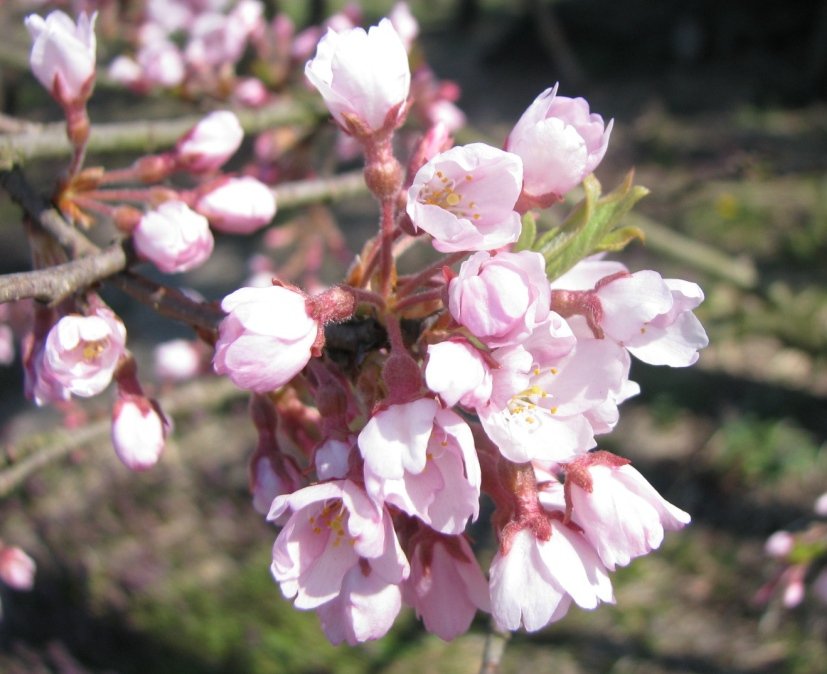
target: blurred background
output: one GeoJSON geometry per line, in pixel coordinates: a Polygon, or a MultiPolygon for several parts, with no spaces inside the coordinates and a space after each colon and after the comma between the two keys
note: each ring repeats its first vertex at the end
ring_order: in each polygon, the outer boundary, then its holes
{"type": "MultiPolygon", "coordinates": [[[[700,283],[707,295],[698,312],[712,342],[689,371],[634,365],[632,376],[643,393],[623,405],[619,427],[600,444],[629,458],[668,499],[693,515],[693,524],[669,536],[660,550],[613,575],[618,603],[589,613],[578,609],[540,633],[514,635],[502,661],[502,672],[650,674],[816,674],[827,671],[827,604],[811,589],[794,609],[783,606],[783,567],[764,553],[765,539],[780,528],[800,532],[815,521],[814,502],[827,488],[827,14],[826,1],[600,0],[412,0],[409,6],[421,24],[420,46],[437,76],[458,83],[468,126],[458,139],[500,143],[536,94],[559,81],[561,95],[586,97],[593,111],[616,121],[609,150],[597,173],[607,192],[634,166],[637,181],[652,191],[628,219],[646,232],[646,245],[632,244],[620,257],[632,269],[647,268],[700,283]]],[[[245,463],[255,441],[243,396],[226,392],[179,418],[165,460],[148,474],[130,474],[118,463],[101,431],[1,496],[0,538],[25,548],[39,564],[35,588],[27,593],[1,589],[0,672],[231,674],[354,672],[477,672],[488,622],[481,616],[469,634],[447,644],[425,633],[407,612],[384,640],[355,648],[329,646],[312,614],[298,613],[283,598],[267,572],[274,532],[250,507],[245,463]]],[[[60,121],[59,111],[29,73],[23,16],[53,3],[0,2],[2,113],[35,121],[60,121]]],[[[59,415],[24,402],[19,360],[0,370],[0,438],[8,449],[33,436],[41,442],[65,443],[59,415]]],[[[89,109],[93,122],[197,113],[197,105],[100,86],[89,109]]],[[[231,242],[186,282],[213,299],[240,285],[251,249],[231,242]]],[[[145,358],[160,339],[187,335],[186,330],[160,325],[115,294],[110,301],[124,313],[132,349],[145,358]]],[[[23,270],[28,265],[16,208],[4,194],[0,199],[0,272],[23,270]]],[[[332,208],[356,248],[355,224],[375,221],[370,199],[354,198],[332,208]]],[[[341,2],[278,3],[302,27],[343,6],[341,2]]],[[[55,178],[55,160],[27,163],[25,172],[45,191],[55,178]]],[[[366,23],[376,22],[393,4],[374,0],[362,3],[366,23]]],[[[107,408],[93,403],[86,411],[93,423],[107,408]]]]}

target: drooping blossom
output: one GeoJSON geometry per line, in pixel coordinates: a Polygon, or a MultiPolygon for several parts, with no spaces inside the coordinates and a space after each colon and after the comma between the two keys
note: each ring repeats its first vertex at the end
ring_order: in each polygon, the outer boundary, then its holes
{"type": "Polygon", "coordinates": [[[612,122],[605,126],[601,116],[590,112],[588,103],[582,98],[572,99],[556,95],[557,86],[541,93],[523,114],[509,135],[504,148],[520,156],[524,166],[523,194],[529,206],[548,206],[578,184],[597,167],[604,155],[608,144],[612,122]]]}
{"type": "Polygon", "coordinates": [[[276,199],[272,190],[262,182],[250,176],[223,179],[202,194],[195,205],[195,209],[207,217],[214,228],[222,232],[234,234],[249,234],[270,223],[275,216],[277,208],[276,199]]]}
{"type": "Polygon", "coordinates": [[[96,39],[94,31],[96,12],[90,15],[81,12],[76,23],[63,12],[57,10],[52,12],[44,19],[38,15],[33,14],[26,17],[25,25],[33,41],[30,57],[30,64],[32,71],[40,82],[62,106],[69,107],[81,104],[90,96],[94,81],[96,58],[96,39]]]}
{"type": "Polygon", "coordinates": [[[174,150],[174,156],[178,167],[186,171],[202,173],[214,171],[221,167],[237,150],[243,139],[244,132],[237,117],[233,112],[221,110],[208,114],[178,141],[174,150]]]}
{"type": "Polygon", "coordinates": [[[385,129],[392,130],[400,121],[409,92],[411,75],[404,44],[388,19],[384,19],[376,26],[372,26],[367,32],[360,27],[337,32],[330,27],[318,44],[315,56],[306,65],[305,74],[321,95],[334,118],[341,127],[354,135],[363,136],[385,129]]]}
{"type": "Polygon", "coordinates": [[[479,251],[461,264],[458,275],[451,280],[448,287],[449,310],[454,319],[490,347],[499,347],[518,343],[525,339],[539,323],[543,322],[549,314],[550,294],[549,284],[545,272],[545,262],[540,252],[522,251],[517,253],[501,252],[494,254],[479,251]]]}
{"type": "Polygon", "coordinates": [[[123,394],[114,403],[112,415],[111,438],[116,455],[127,468],[134,471],[145,471],[157,463],[164,449],[169,424],[155,404],[143,395],[123,394]]]}
{"type": "Polygon", "coordinates": [[[343,591],[359,592],[357,579],[350,576],[350,587],[344,587],[346,577],[354,568],[364,576],[372,575],[380,585],[369,588],[372,594],[387,585],[398,585],[409,573],[409,565],[396,537],[389,513],[378,505],[356,484],[345,479],[308,486],[288,495],[277,496],[267,518],[274,521],[288,511],[291,515],[275,540],[271,570],[285,597],[293,600],[298,609],[316,609],[342,596],[343,591]]]}
{"type": "Polygon", "coordinates": [[[461,533],[470,519],[478,516],[481,477],[472,434],[467,424],[453,411],[439,408],[435,400],[422,399],[413,402],[394,405],[373,415],[357,438],[359,448],[365,460],[364,475],[367,492],[379,502],[393,505],[410,515],[417,517],[436,531],[454,535],[461,533]]]}
{"type": "Polygon", "coordinates": [[[41,376],[58,384],[74,395],[88,397],[96,395],[105,389],[111,381],[114,370],[124,352],[126,333],[123,322],[107,307],[98,307],[88,316],[73,314],[64,316],[50,329],[43,348],[41,376]]]}
{"type": "Polygon", "coordinates": [[[305,367],[311,356],[311,350],[319,331],[319,323],[308,314],[304,296],[298,292],[281,286],[273,286],[266,288],[242,288],[224,298],[221,308],[229,314],[221,321],[214,360],[215,372],[228,376],[239,387],[261,393],[274,390],[284,385],[305,367]]]}
{"type": "Polygon", "coordinates": [[[32,589],[36,572],[36,563],[29,555],[20,548],[15,546],[7,546],[0,541],[0,580],[8,587],[18,591],[27,591],[32,589]]]}
{"type": "Polygon", "coordinates": [[[160,270],[166,273],[182,273],[200,266],[211,256],[214,246],[214,240],[206,217],[190,209],[183,201],[171,200],[163,203],[143,215],[132,234],[134,247],[139,256],[150,261],[160,270]]]}
{"type": "Polygon", "coordinates": [[[490,611],[489,589],[485,577],[465,536],[447,536],[428,534],[416,543],[410,558],[411,569],[410,576],[402,583],[403,600],[414,608],[427,630],[445,640],[450,640],[466,632],[478,610],[490,611]]]}
{"type": "Polygon", "coordinates": [[[552,282],[552,308],[564,314],[579,334],[587,332],[614,340],[639,359],[650,364],[686,367],[698,361],[698,350],[708,345],[708,338],[700,322],[692,312],[703,300],[703,292],[697,284],[677,279],[663,279],[657,272],[646,270],[630,273],[619,264],[582,262],[569,273],[552,282]],[[595,279],[596,273],[620,266],[620,271],[595,279]],[[575,283],[587,283],[591,276],[594,284],[590,289],[573,288],[575,283]],[[584,329],[578,330],[577,320],[585,322],[584,329]],[[583,271],[574,271],[581,265],[583,271]]]}
{"type": "Polygon", "coordinates": [[[452,148],[436,156],[419,169],[408,192],[407,212],[414,225],[432,236],[434,248],[442,252],[493,250],[516,241],[521,231],[520,216],[514,209],[522,184],[522,165],[518,156],[481,143],[474,143],[452,148]]]}
{"type": "MultiPolygon", "coordinates": [[[[298,467],[291,457],[283,455],[273,456],[258,452],[251,458],[250,473],[250,488],[253,498],[253,506],[256,511],[264,515],[268,514],[275,498],[282,495],[292,493],[305,484],[304,480],[298,467]]],[[[281,520],[276,524],[284,524],[281,520]]]]}
{"type": "Polygon", "coordinates": [[[645,478],[626,460],[606,452],[595,452],[575,461],[567,466],[566,491],[573,521],[582,527],[584,536],[589,540],[607,569],[614,570],[616,566],[625,566],[634,558],[644,555],[659,547],[663,539],[665,530],[678,530],[690,522],[690,516],[665,500],[645,478]]]}
{"type": "Polygon", "coordinates": [[[549,518],[551,533],[547,540],[538,537],[528,528],[522,528],[511,537],[507,550],[499,549],[492,560],[490,571],[491,612],[499,629],[514,630],[524,627],[530,633],[564,617],[573,600],[581,608],[594,609],[601,602],[615,602],[607,571],[589,542],[581,534],[554,518],[549,518]]]}

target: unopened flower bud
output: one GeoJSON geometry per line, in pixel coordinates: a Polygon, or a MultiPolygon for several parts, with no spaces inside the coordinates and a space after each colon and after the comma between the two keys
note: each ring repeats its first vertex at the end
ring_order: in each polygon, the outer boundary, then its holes
{"type": "Polygon", "coordinates": [[[216,111],[206,116],[179,141],[174,150],[179,169],[201,173],[217,170],[234,154],[242,142],[244,133],[236,115],[229,111],[216,111]]]}
{"type": "Polygon", "coordinates": [[[126,467],[134,471],[147,470],[157,463],[164,448],[168,423],[156,406],[144,396],[127,394],[117,400],[113,408],[111,436],[116,454],[126,467]]]}
{"type": "Polygon", "coordinates": [[[214,241],[207,219],[194,211],[181,201],[168,201],[143,215],[133,233],[133,243],[139,256],[150,261],[160,270],[167,273],[181,273],[197,267],[207,260],[212,253],[214,241]]]}
{"type": "Polygon", "coordinates": [[[364,170],[364,176],[366,184],[372,193],[380,200],[392,197],[398,192],[401,187],[402,181],[402,167],[395,158],[391,157],[384,161],[368,164],[364,170]]]}
{"type": "Polygon", "coordinates": [[[222,232],[237,234],[249,234],[270,223],[274,218],[277,208],[275,195],[272,190],[263,183],[252,177],[246,176],[238,178],[232,178],[222,181],[216,186],[205,193],[197,201],[195,209],[207,217],[214,228],[222,232]]]}
{"type": "Polygon", "coordinates": [[[36,565],[33,559],[18,547],[7,547],[0,544],[0,580],[10,588],[20,591],[27,591],[33,588],[36,565]]]}

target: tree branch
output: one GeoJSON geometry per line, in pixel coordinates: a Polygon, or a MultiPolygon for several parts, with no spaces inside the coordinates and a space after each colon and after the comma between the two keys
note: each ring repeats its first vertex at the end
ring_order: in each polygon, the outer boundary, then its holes
{"type": "MultiPolygon", "coordinates": [[[[29,217],[54,238],[74,259],[69,262],[46,269],[0,276],[0,303],[28,298],[54,303],[83,288],[107,279],[123,291],[168,317],[184,321],[199,329],[213,331],[216,324],[216,311],[196,309],[200,304],[191,300],[181,293],[152,282],[135,274],[116,275],[127,268],[129,260],[120,242],[102,250],[64,220],[59,212],[33,191],[19,167],[15,166],[10,170],[0,170],[0,183],[29,217]]],[[[329,178],[285,183],[274,190],[280,208],[291,208],[322,201],[329,201],[368,193],[360,170],[329,178]]]]}
{"type": "MultiPolygon", "coordinates": [[[[170,120],[140,121],[92,125],[87,149],[88,153],[99,153],[131,151],[149,152],[172,144],[204,117],[200,116],[185,116],[170,120]]],[[[58,122],[40,125],[33,125],[18,133],[0,135],[0,168],[8,168],[12,164],[24,160],[70,155],[72,148],[66,136],[65,122],[58,122]]],[[[276,126],[317,122],[327,114],[319,101],[284,99],[266,107],[255,110],[244,109],[235,111],[246,133],[254,133],[276,126]]]]}
{"type": "MultiPolygon", "coordinates": [[[[108,439],[112,421],[108,417],[74,429],[56,429],[30,436],[15,445],[9,444],[4,446],[0,455],[0,498],[5,497],[37,470],[77,449],[83,448],[108,439]]],[[[240,398],[250,393],[239,389],[226,379],[216,378],[190,383],[160,398],[159,403],[165,414],[173,416],[219,406],[234,398],[240,398]]]]}

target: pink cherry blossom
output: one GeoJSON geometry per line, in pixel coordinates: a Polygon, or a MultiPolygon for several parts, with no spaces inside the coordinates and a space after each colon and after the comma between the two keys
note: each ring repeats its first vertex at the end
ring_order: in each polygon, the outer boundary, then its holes
{"type": "Polygon", "coordinates": [[[36,570],[36,563],[28,554],[18,547],[5,545],[0,542],[0,580],[7,586],[18,591],[27,591],[33,588],[36,570]]]}
{"type": "Polygon", "coordinates": [[[342,479],[348,474],[350,455],[355,446],[355,437],[351,437],[348,442],[333,438],[329,438],[322,442],[314,451],[314,461],[318,478],[322,481],[332,479],[342,479]]]}
{"type": "Polygon", "coordinates": [[[50,13],[45,20],[38,15],[33,14],[26,17],[25,24],[33,42],[30,58],[31,69],[43,86],[65,107],[83,103],[89,97],[94,80],[96,60],[96,40],[94,29],[97,12],[90,16],[85,13],[79,15],[77,24],[63,12],[58,10],[50,13]]]}
{"type": "Polygon", "coordinates": [[[14,361],[15,354],[14,339],[13,332],[10,326],[4,323],[0,323],[0,365],[4,366],[9,365],[14,361]]]}
{"type": "Polygon", "coordinates": [[[701,324],[692,312],[703,300],[703,293],[697,284],[675,279],[663,279],[657,272],[646,270],[631,273],[621,271],[602,278],[595,283],[593,290],[563,290],[568,278],[579,284],[600,267],[593,266],[584,274],[560,277],[552,285],[552,306],[566,316],[578,334],[590,332],[596,336],[610,338],[626,348],[639,359],[650,364],[677,367],[689,366],[698,360],[698,350],[708,345],[708,339],[701,324]]]}
{"type": "Polygon", "coordinates": [[[184,58],[178,46],[164,37],[149,40],[141,46],[136,57],[141,72],[142,80],[149,86],[155,85],[167,88],[179,86],[184,80],[187,73],[184,58]]]}
{"type": "Polygon", "coordinates": [[[55,382],[72,394],[83,397],[91,397],[103,391],[111,381],[115,368],[125,349],[126,330],[120,319],[109,308],[99,307],[92,314],[85,316],[72,314],[62,317],[50,330],[44,345],[42,367],[42,376],[55,382]]]}
{"type": "Polygon", "coordinates": [[[553,312],[548,321],[540,325],[522,345],[494,350],[492,355],[501,367],[492,370],[494,381],[492,398],[487,405],[477,410],[485,432],[507,459],[519,463],[534,460],[562,462],[569,460],[593,447],[595,432],[607,432],[604,427],[611,418],[611,411],[630,393],[627,387],[630,360],[625,350],[610,341],[593,339],[577,341],[563,319],[553,312]]]}
{"type": "Polygon", "coordinates": [[[416,545],[411,556],[411,572],[409,578],[402,584],[403,600],[415,609],[427,630],[445,640],[450,640],[466,632],[478,610],[490,611],[488,583],[465,536],[436,536],[430,535],[416,545]]]}
{"type": "Polygon", "coordinates": [[[128,469],[135,471],[144,471],[155,465],[163,452],[168,428],[168,423],[153,403],[143,396],[127,394],[119,397],[114,404],[112,416],[111,439],[117,456],[128,469]]]}
{"type": "Polygon", "coordinates": [[[377,571],[366,559],[354,566],[347,571],[342,580],[340,593],[332,600],[316,609],[323,630],[331,643],[335,645],[345,642],[352,645],[383,637],[390,629],[402,606],[401,590],[398,581],[390,581],[377,571]]]}
{"type": "Polygon", "coordinates": [[[318,335],[319,323],[308,315],[304,295],[279,285],[266,288],[242,288],[224,298],[221,306],[229,315],[220,323],[214,363],[216,373],[227,375],[239,387],[262,393],[274,390],[284,385],[304,368],[311,356],[311,349],[318,335]]]}
{"type": "Polygon", "coordinates": [[[573,601],[583,608],[593,609],[601,602],[614,602],[613,592],[607,572],[591,545],[583,536],[555,519],[550,519],[551,535],[548,540],[540,540],[526,527],[514,534],[506,551],[499,549],[491,563],[490,575],[491,611],[499,629],[516,630],[522,626],[528,631],[535,631],[563,617],[573,601]]]}
{"type": "Polygon", "coordinates": [[[184,339],[174,339],[159,344],[153,349],[154,372],[157,378],[164,381],[185,381],[191,379],[202,370],[202,354],[198,342],[184,339]]]}
{"type": "Polygon", "coordinates": [[[454,147],[436,156],[419,169],[408,192],[407,212],[415,226],[431,235],[435,249],[446,252],[492,250],[516,241],[521,231],[520,216],[514,209],[522,181],[522,164],[518,156],[481,143],[474,143],[466,146],[454,147]]]}
{"type": "Polygon", "coordinates": [[[614,570],[616,566],[625,566],[634,558],[646,554],[660,546],[666,530],[678,530],[690,521],[690,516],[665,500],[639,472],[625,461],[605,452],[599,452],[584,457],[568,467],[566,487],[573,520],[583,528],[584,536],[590,541],[609,570],[614,570]],[[610,459],[602,460],[607,455],[610,459]]]}
{"type": "Polygon", "coordinates": [[[386,128],[393,129],[400,120],[404,105],[408,97],[411,77],[406,50],[399,36],[388,19],[384,19],[367,31],[357,28],[337,32],[330,28],[318,44],[316,54],[306,65],[305,74],[322,96],[330,112],[342,128],[358,135],[375,132],[386,128]]]}
{"type": "Polygon", "coordinates": [[[469,408],[474,408],[486,404],[492,395],[493,380],[491,372],[477,349],[468,342],[459,338],[428,345],[428,358],[425,369],[425,379],[427,387],[441,398],[446,405],[451,406],[459,404],[469,408]]]}
{"type": "Polygon", "coordinates": [[[449,282],[448,292],[450,312],[456,321],[467,328],[490,347],[498,347],[518,343],[529,335],[536,325],[545,320],[549,313],[550,293],[543,255],[530,251],[522,251],[517,253],[501,252],[493,254],[480,252],[473,255],[461,265],[458,275],[449,282]]]}
{"type": "Polygon", "coordinates": [[[270,223],[274,218],[277,208],[275,195],[272,190],[263,183],[250,176],[224,179],[201,195],[195,206],[196,210],[206,216],[214,228],[222,232],[236,234],[249,234],[270,223]]]}
{"type": "MultiPolygon", "coordinates": [[[[258,451],[252,458],[250,470],[251,475],[250,486],[253,497],[253,506],[256,511],[264,515],[268,514],[275,498],[282,495],[292,493],[301,487],[306,483],[296,463],[290,458],[280,454],[276,456],[269,456],[258,451]]],[[[276,524],[283,524],[286,519],[282,521],[276,521],[276,524]]]]}
{"type": "Polygon", "coordinates": [[[143,215],[133,233],[133,243],[136,251],[139,256],[150,261],[160,270],[166,273],[179,273],[188,271],[201,265],[209,258],[213,251],[214,241],[207,219],[194,211],[181,201],[171,200],[163,203],[143,215]]]}
{"type": "Polygon", "coordinates": [[[506,142],[505,149],[520,156],[524,165],[523,195],[534,205],[548,206],[582,181],[584,177],[594,170],[605,154],[612,126],[612,121],[606,127],[601,116],[589,112],[588,102],[581,98],[556,97],[556,86],[539,95],[524,113],[511,132],[506,142]]]}
{"type": "Polygon", "coordinates": [[[311,485],[288,495],[277,496],[267,518],[273,521],[289,511],[290,517],[275,541],[271,570],[285,597],[292,599],[298,609],[316,609],[340,596],[350,588],[343,587],[345,578],[354,567],[363,573],[365,565],[385,584],[397,584],[409,574],[409,565],[399,545],[387,510],[376,505],[361,488],[351,481],[343,480],[311,485]]]}
{"type": "Polygon", "coordinates": [[[405,46],[406,50],[410,51],[411,47],[419,34],[419,25],[416,19],[411,12],[410,8],[406,2],[396,2],[388,14],[388,18],[405,46]]]}
{"type": "Polygon", "coordinates": [[[469,519],[478,517],[481,479],[480,468],[470,427],[452,410],[438,409],[435,402],[428,399],[395,406],[373,417],[358,438],[359,447],[365,460],[364,476],[367,492],[379,502],[393,505],[442,533],[455,535],[462,533],[469,519]],[[428,426],[426,434],[417,428],[414,433],[408,433],[406,428],[397,426],[400,420],[412,417],[414,426],[428,426]],[[414,440],[406,446],[408,439],[414,440]]]}
{"type": "Polygon", "coordinates": [[[232,111],[216,111],[207,115],[177,142],[174,152],[174,156],[179,167],[187,171],[200,173],[213,171],[221,167],[236,151],[242,142],[244,133],[237,116],[232,111]]]}

